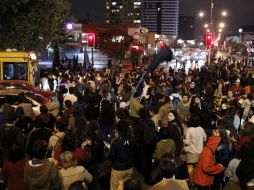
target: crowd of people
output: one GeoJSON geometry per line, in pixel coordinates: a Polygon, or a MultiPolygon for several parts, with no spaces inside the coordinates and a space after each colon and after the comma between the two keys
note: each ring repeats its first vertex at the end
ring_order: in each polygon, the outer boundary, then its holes
{"type": "MultiPolygon", "coordinates": [[[[80,190],[84,189],[95,190],[144,190],[144,183],[150,186],[151,190],[163,189],[186,190],[190,188],[201,190],[240,189],[247,190],[254,189],[254,102],[253,98],[254,72],[243,62],[238,62],[220,58],[217,64],[213,64],[199,68],[189,69],[187,74],[185,70],[169,68],[158,68],[147,76],[136,90],[135,87],[144,72],[144,68],[124,72],[120,70],[113,72],[106,69],[100,72],[91,69],[83,75],[76,72],[60,70],[54,74],[47,74],[49,87],[52,91],[50,99],[45,105],[41,105],[39,115],[33,114],[32,103],[23,101],[24,97],[20,94],[20,102],[16,102],[16,109],[6,101],[3,107],[5,121],[0,128],[1,171],[0,180],[0,189],[17,190],[80,190]]],[[[46,76],[44,70],[41,79],[46,76]]]]}

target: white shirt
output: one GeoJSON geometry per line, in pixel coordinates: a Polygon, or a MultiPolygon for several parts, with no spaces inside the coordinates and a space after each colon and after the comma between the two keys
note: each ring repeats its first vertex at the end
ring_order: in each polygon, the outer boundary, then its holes
{"type": "Polygon", "coordinates": [[[141,99],[144,97],[147,99],[149,98],[149,95],[147,95],[149,87],[151,87],[149,85],[145,85],[142,92],[141,99]]]}
{"type": "Polygon", "coordinates": [[[207,136],[202,127],[198,127],[194,128],[195,127],[189,127],[186,132],[185,139],[184,138],[185,147],[185,151],[191,153],[195,154],[199,154],[201,153],[203,149],[204,141],[208,140],[207,139],[207,136]]]}
{"type": "Polygon", "coordinates": [[[223,175],[230,177],[233,182],[239,182],[239,180],[236,174],[236,170],[239,165],[241,161],[240,159],[235,158],[230,161],[228,166],[226,170],[225,169],[225,174],[223,175]]]}
{"type": "Polygon", "coordinates": [[[73,103],[77,101],[77,97],[73,94],[67,94],[64,98],[64,102],[67,100],[69,100],[73,103]]]}
{"type": "MultiPolygon", "coordinates": [[[[57,133],[51,136],[49,140],[48,147],[50,150],[54,150],[54,149],[56,145],[56,144],[60,139],[61,138],[63,137],[65,133],[63,132],[57,132],[57,133]]],[[[54,151],[52,151],[52,159],[54,156],[54,151]]]]}

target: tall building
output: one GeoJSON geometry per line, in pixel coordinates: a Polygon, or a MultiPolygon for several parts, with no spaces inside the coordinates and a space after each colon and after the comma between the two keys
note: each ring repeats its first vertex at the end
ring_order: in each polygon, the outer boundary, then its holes
{"type": "Polygon", "coordinates": [[[195,26],[195,17],[193,16],[180,16],[179,19],[179,31],[178,38],[185,40],[194,40],[195,38],[194,34],[195,26]]]}
{"type": "Polygon", "coordinates": [[[142,1],[143,0],[106,0],[106,23],[134,23],[138,24],[141,23],[142,2],[142,1]]]}
{"type": "Polygon", "coordinates": [[[178,35],[178,27],[179,7],[179,0],[143,0],[143,6],[142,4],[143,9],[142,16],[142,24],[143,26],[148,28],[150,32],[154,32],[160,34],[169,35],[177,37],[178,35]]]}

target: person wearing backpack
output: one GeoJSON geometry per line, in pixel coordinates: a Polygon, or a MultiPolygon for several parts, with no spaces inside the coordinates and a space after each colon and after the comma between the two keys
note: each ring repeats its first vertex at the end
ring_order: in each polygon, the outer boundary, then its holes
{"type": "Polygon", "coordinates": [[[120,120],[117,124],[117,131],[119,136],[114,139],[111,144],[109,152],[107,158],[112,162],[112,166],[110,184],[110,190],[116,190],[119,188],[119,184],[125,180],[129,177],[133,176],[134,172],[134,143],[131,138],[130,133],[130,131],[129,122],[125,120],[120,120]]]}
{"type": "Polygon", "coordinates": [[[61,143],[65,134],[64,129],[65,131],[65,126],[60,120],[58,121],[57,122],[54,130],[55,132],[56,133],[52,135],[49,140],[48,147],[48,148],[51,152],[52,150],[51,155],[53,159],[54,155],[54,154],[57,149],[61,146],[61,143]]]}

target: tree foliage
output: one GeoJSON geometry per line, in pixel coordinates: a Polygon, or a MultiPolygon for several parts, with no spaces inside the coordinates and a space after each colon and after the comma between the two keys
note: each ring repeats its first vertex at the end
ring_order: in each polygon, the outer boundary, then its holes
{"type": "Polygon", "coordinates": [[[13,48],[20,50],[42,50],[49,42],[53,41],[58,40],[64,37],[65,23],[67,19],[69,13],[70,7],[70,3],[66,0],[2,0],[0,2],[0,49],[13,48]]]}
{"type": "Polygon", "coordinates": [[[239,43],[231,42],[229,45],[229,48],[230,46],[231,50],[236,51],[246,51],[246,47],[243,43],[239,43]]]}
{"type": "Polygon", "coordinates": [[[129,50],[130,44],[132,43],[133,37],[129,35],[125,32],[119,29],[119,30],[114,28],[110,28],[106,30],[101,32],[99,35],[99,48],[101,52],[112,58],[122,59],[125,57],[125,53],[129,50]],[[115,40],[115,41],[113,40],[114,38],[115,40]]]}

